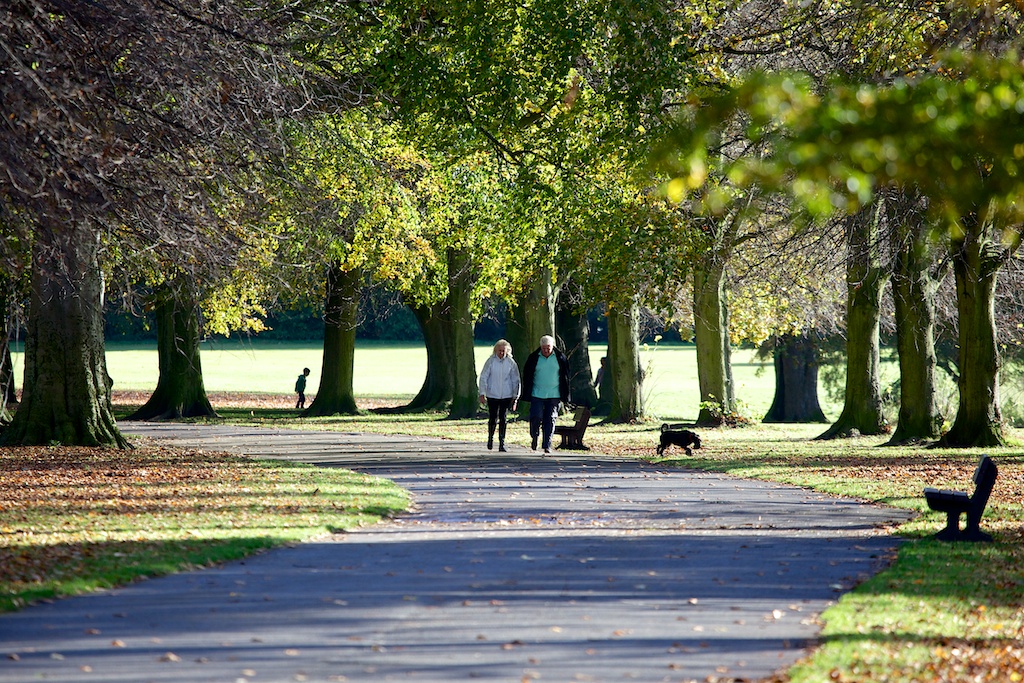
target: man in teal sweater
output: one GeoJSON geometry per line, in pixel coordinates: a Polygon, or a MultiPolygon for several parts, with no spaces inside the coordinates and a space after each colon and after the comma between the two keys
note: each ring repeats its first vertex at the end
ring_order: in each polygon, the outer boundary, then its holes
{"type": "Polygon", "coordinates": [[[527,358],[524,368],[522,399],[530,402],[530,413],[529,418],[532,447],[536,451],[538,444],[538,437],[542,435],[542,446],[545,453],[551,453],[551,441],[559,403],[570,403],[569,382],[569,367],[567,358],[562,352],[554,348],[554,337],[545,334],[540,340],[540,347],[527,358]]]}

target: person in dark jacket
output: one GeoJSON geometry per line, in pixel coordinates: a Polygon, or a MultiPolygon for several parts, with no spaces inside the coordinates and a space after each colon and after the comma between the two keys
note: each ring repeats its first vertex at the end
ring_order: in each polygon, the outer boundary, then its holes
{"type": "Polygon", "coordinates": [[[542,446],[545,453],[551,453],[551,441],[560,402],[566,404],[570,402],[569,378],[569,365],[566,356],[554,347],[555,340],[552,336],[546,335],[540,339],[540,347],[528,357],[525,363],[521,399],[530,402],[529,424],[532,443],[531,447],[536,451],[538,444],[538,437],[542,436],[542,446]]]}
{"type": "Polygon", "coordinates": [[[296,409],[303,409],[305,406],[306,397],[305,396],[305,391],[307,383],[307,378],[310,373],[310,368],[304,368],[302,374],[299,375],[296,381],[294,390],[297,395],[296,409]]]}

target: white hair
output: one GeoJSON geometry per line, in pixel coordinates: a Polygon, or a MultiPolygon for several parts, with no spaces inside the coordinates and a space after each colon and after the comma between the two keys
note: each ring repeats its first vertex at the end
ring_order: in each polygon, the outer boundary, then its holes
{"type": "Polygon", "coordinates": [[[555,344],[555,339],[550,335],[545,335],[540,338],[540,345],[550,344],[553,347],[555,344]]]}

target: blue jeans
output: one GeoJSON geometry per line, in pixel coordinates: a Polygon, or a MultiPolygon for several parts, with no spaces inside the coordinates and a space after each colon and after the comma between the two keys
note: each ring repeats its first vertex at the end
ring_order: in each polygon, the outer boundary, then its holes
{"type": "Polygon", "coordinates": [[[530,404],[530,411],[529,418],[531,438],[535,439],[542,433],[542,447],[546,450],[551,449],[551,440],[557,415],[558,406],[560,398],[547,398],[543,399],[532,397],[530,404]]]}

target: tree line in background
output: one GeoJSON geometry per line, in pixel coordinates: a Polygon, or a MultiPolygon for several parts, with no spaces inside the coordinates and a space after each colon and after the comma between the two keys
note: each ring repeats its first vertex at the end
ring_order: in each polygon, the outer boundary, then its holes
{"type": "MultiPolygon", "coordinates": [[[[412,312],[398,298],[368,286],[361,292],[356,337],[363,340],[399,342],[421,342],[424,338],[412,312]]],[[[318,308],[311,306],[285,310],[269,310],[264,320],[265,329],[251,337],[263,340],[286,341],[321,341],[324,336],[323,316],[318,308]]],[[[153,316],[109,308],[105,313],[104,329],[106,341],[155,341],[157,337],[153,316]]],[[[487,308],[474,325],[474,338],[479,342],[493,343],[504,337],[507,307],[499,301],[487,308]]],[[[641,340],[652,344],[656,341],[675,342],[684,341],[690,334],[664,325],[665,321],[645,310],[648,314],[641,322],[641,340]]],[[[603,308],[596,307],[587,311],[589,340],[601,343],[607,342],[603,308]]],[[[14,333],[16,341],[24,336],[23,329],[14,333]]]]}
{"type": "MultiPolygon", "coordinates": [[[[516,349],[533,349],[541,335],[554,332],[571,361],[575,401],[594,402],[587,313],[600,306],[607,331],[610,420],[642,419],[640,325],[646,315],[691,332],[697,348],[701,424],[721,424],[738,411],[729,350],[737,343],[764,345],[774,356],[777,391],[766,421],[822,421],[816,380],[823,339],[845,338],[845,410],[821,437],[892,433],[891,443],[940,439],[951,447],[1003,443],[999,382],[1005,359],[1016,357],[1024,324],[1018,284],[1024,135],[1024,74],[1019,55],[1021,15],[1015,5],[977,2],[825,3],[530,0],[481,3],[378,1],[340,3],[237,0],[185,8],[158,2],[13,0],[0,10],[0,67],[5,87],[0,134],[0,311],[26,321],[24,389],[16,412],[0,409],[5,444],[127,445],[114,424],[103,351],[103,313],[112,307],[152,315],[158,340],[159,382],[150,400],[132,417],[148,419],[214,414],[203,387],[199,343],[206,334],[263,330],[267,316],[310,307],[322,313],[324,353],[319,392],[304,415],[356,412],[352,381],[359,302],[368,289],[385,288],[411,311],[428,353],[423,388],[404,410],[445,409],[453,419],[477,413],[473,331],[489,307],[503,307],[506,336],[516,349]],[[889,331],[900,354],[899,416],[894,430],[884,418],[879,377],[880,336],[889,331]],[[942,368],[957,379],[959,407],[947,432],[936,399],[936,373],[942,368]]],[[[8,360],[0,375],[8,400],[13,383],[8,360]]]]}

